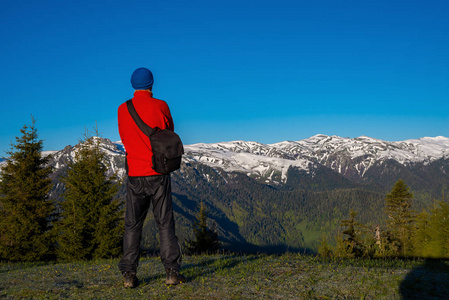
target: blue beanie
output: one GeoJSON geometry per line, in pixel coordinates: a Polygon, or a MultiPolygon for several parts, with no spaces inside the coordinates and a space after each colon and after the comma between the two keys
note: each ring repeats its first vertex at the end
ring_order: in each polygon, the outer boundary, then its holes
{"type": "Polygon", "coordinates": [[[150,89],[152,86],[154,81],[153,78],[151,71],[146,68],[137,68],[133,73],[131,77],[131,81],[132,87],[136,90],[143,90],[150,89]]]}

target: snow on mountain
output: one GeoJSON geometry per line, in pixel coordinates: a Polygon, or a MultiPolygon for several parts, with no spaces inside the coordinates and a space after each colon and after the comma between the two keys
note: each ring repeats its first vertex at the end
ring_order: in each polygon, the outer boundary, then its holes
{"type": "Polygon", "coordinates": [[[420,160],[427,161],[432,161],[440,158],[447,157],[449,153],[449,138],[440,136],[436,137],[423,137],[425,138],[407,140],[403,142],[397,142],[402,143],[408,145],[410,151],[416,155],[420,160]]]}
{"type": "Polygon", "coordinates": [[[284,183],[286,179],[286,172],[290,166],[309,171],[311,166],[316,163],[326,166],[339,173],[345,175],[350,172],[355,172],[358,176],[363,177],[367,170],[376,163],[388,160],[394,160],[404,165],[408,165],[419,162],[427,163],[447,156],[449,152],[449,138],[443,137],[437,137],[433,138],[427,137],[415,140],[408,140],[400,142],[390,142],[363,136],[351,139],[337,136],[329,136],[320,134],[301,141],[286,141],[278,143],[265,145],[260,143],[239,141],[210,144],[198,144],[186,146],[186,158],[206,164],[212,167],[219,167],[231,171],[241,171],[269,178],[270,172],[280,172],[284,183]]]}
{"type": "MultiPolygon", "coordinates": [[[[271,144],[267,144],[245,141],[237,141],[207,144],[203,143],[184,146],[185,152],[183,159],[183,164],[204,164],[210,167],[222,169],[228,172],[242,172],[254,178],[273,183],[285,183],[287,179],[287,171],[291,166],[314,176],[312,171],[318,164],[327,167],[344,176],[355,176],[359,178],[363,177],[368,169],[375,165],[391,159],[406,166],[421,163],[427,164],[438,159],[449,157],[449,138],[440,136],[436,137],[427,137],[396,142],[390,142],[363,136],[355,138],[349,138],[319,134],[300,141],[287,141],[271,144]]],[[[122,179],[125,174],[124,166],[125,150],[122,142],[112,142],[107,139],[101,139],[101,149],[107,154],[109,171],[117,173],[122,179]]],[[[79,146],[68,146],[59,151],[44,151],[44,155],[51,155],[53,166],[58,169],[75,159],[75,154],[79,146]]]]}
{"type": "MultiPolygon", "coordinates": [[[[123,178],[125,174],[125,171],[123,167],[125,158],[125,152],[122,143],[113,143],[108,139],[102,138],[98,138],[100,143],[100,149],[106,154],[107,164],[108,169],[110,173],[115,173],[121,178],[123,178]]],[[[47,155],[51,154],[51,164],[57,169],[65,166],[75,160],[77,151],[80,149],[80,144],[73,146],[67,145],[63,150],[57,151],[47,151],[42,154],[47,155]]]]}
{"type": "Polygon", "coordinates": [[[198,162],[209,166],[222,168],[228,171],[235,171],[247,173],[248,176],[255,176],[258,178],[265,178],[267,182],[275,182],[279,180],[285,183],[287,179],[287,172],[290,166],[296,167],[302,170],[309,170],[310,161],[305,159],[295,159],[287,154],[267,145],[254,142],[235,141],[222,143],[185,145],[185,149],[184,162],[198,162]]]}
{"type": "Polygon", "coordinates": [[[416,140],[408,140],[400,142],[389,142],[364,136],[351,139],[337,136],[330,136],[319,134],[304,140],[293,142],[282,142],[269,145],[281,151],[285,151],[297,158],[307,159],[311,161],[317,162],[334,170],[343,175],[350,170],[355,170],[359,176],[363,176],[368,169],[378,162],[382,162],[388,160],[394,160],[404,165],[408,165],[419,162],[427,163],[447,156],[449,152],[449,138],[441,137],[431,138],[427,137],[416,140]]]}
{"type": "Polygon", "coordinates": [[[60,151],[49,150],[51,151],[42,151],[42,153],[41,153],[43,157],[47,157],[46,156],[57,154],[56,153],[60,151]]]}

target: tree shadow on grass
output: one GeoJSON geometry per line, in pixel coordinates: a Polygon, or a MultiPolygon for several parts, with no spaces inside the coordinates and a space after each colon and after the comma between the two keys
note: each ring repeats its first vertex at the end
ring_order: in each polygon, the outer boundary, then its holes
{"type": "MultiPolygon", "coordinates": [[[[187,278],[187,282],[192,281],[200,277],[211,275],[218,271],[225,269],[231,269],[235,267],[240,264],[249,262],[258,258],[255,256],[248,257],[246,256],[235,256],[231,255],[229,256],[225,256],[214,258],[209,258],[202,261],[198,263],[192,264],[187,264],[182,267],[181,272],[183,275],[188,274],[187,278]]],[[[164,278],[166,273],[160,273],[155,275],[148,277],[142,279],[142,282],[147,283],[157,279],[164,278]]]]}
{"type": "Polygon", "coordinates": [[[426,259],[424,264],[415,268],[409,273],[406,276],[399,286],[401,296],[403,300],[420,299],[449,299],[449,266],[448,262],[440,259],[426,259]]]}

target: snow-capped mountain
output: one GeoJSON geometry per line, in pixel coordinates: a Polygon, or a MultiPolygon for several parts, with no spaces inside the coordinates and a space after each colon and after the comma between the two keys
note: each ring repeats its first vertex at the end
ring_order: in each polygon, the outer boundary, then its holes
{"type": "MultiPolygon", "coordinates": [[[[418,139],[395,142],[389,142],[363,136],[351,139],[337,136],[329,136],[320,134],[300,141],[287,141],[271,144],[243,141],[237,141],[217,143],[185,145],[184,166],[202,164],[228,172],[240,172],[265,183],[287,183],[288,170],[292,168],[314,176],[313,170],[319,167],[326,167],[347,178],[363,178],[368,170],[375,165],[381,165],[387,161],[394,161],[404,166],[412,166],[418,163],[425,165],[435,161],[449,156],[449,138],[443,137],[426,137],[418,139]]],[[[115,172],[122,178],[125,173],[124,166],[125,150],[121,142],[114,143],[107,139],[101,139],[101,147],[107,155],[110,172],[115,172]]],[[[76,151],[79,146],[68,146],[62,150],[46,152],[52,155],[52,165],[57,169],[74,160],[76,151]]]]}
{"type": "Polygon", "coordinates": [[[356,159],[360,157],[368,157],[374,160],[384,160],[393,159],[404,165],[417,162],[432,161],[443,157],[448,154],[449,148],[449,138],[441,137],[431,138],[427,137],[415,140],[408,140],[400,142],[388,142],[364,136],[352,139],[335,136],[317,135],[312,137],[298,142],[286,143],[287,142],[273,144],[274,147],[280,148],[291,153],[302,155],[307,155],[311,152],[315,154],[311,155],[321,163],[329,160],[329,158],[337,154],[341,156],[348,156],[352,159],[356,159]]]}
{"type": "Polygon", "coordinates": [[[287,178],[287,172],[290,167],[294,167],[308,172],[312,163],[309,159],[298,157],[294,157],[285,151],[279,150],[275,147],[254,142],[235,141],[229,142],[213,144],[203,144],[185,145],[184,163],[199,163],[207,165],[214,168],[220,168],[226,171],[233,171],[242,172],[252,177],[263,178],[268,182],[286,182],[287,178]]]}
{"type": "MultiPolygon", "coordinates": [[[[122,179],[126,173],[124,167],[125,157],[125,153],[122,142],[113,143],[108,139],[100,138],[99,142],[101,150],[106,154],[107,162],[108,169],[111,174],[116,173],[122,179]]],[[[73,146],[68,145],[63,149],[59,151],[46,151],[42,154],[47,155],[51,155],[50,163],[56,170],[63,169],[67,164],[72,162],[75,160],[76,154],[80,146],[79,144],[72,147],[73,146]]]]}
{"type": "Polygon", "coordinates": [[[237,171],[268,180],[273,180],[273,175],[280,174],[279,179],[285,183],[287,179],[287,170],[291,167],[309,172],[313,168],[319,165],[327,167],[344,176],[351,174],[362,178],[372,166],[389,160],[393,160],[405,166],[421,163],[427,164],[431,162],[449,156],[449,138],[443,137],[437,137],[433,138],[427,137],[415,140],[408,140],[400,142],[389,142],[363,136],[356,138],[344,138],[336,136],[329,136],[320,134],[301,141],[288,141],[267,145],[254,142],[235,141],[231,142],[208,144],[197,144],[185,146],[185,162],[197,162],[229,171],[237,171]]]}

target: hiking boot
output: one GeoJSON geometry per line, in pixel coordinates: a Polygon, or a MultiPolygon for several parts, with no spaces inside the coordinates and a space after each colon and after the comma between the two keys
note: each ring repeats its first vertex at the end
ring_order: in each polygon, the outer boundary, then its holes
{"type": "Polygon", "coordinates": [[[169,285],[176,285],[180,283],[186,282],[186,277],[180,274],[179,273],[179,272],[173,269],[167,269],[166,272],[167,273],[166,280],[166,284],[169,285]]]}
{"type": "Polygon", "coordinates": [[[134,288],[138,286],[139,282],[138,278],[137,277],[135,272],[125,272],[124,275],[124,287],[127,288],[134,288]]]}

